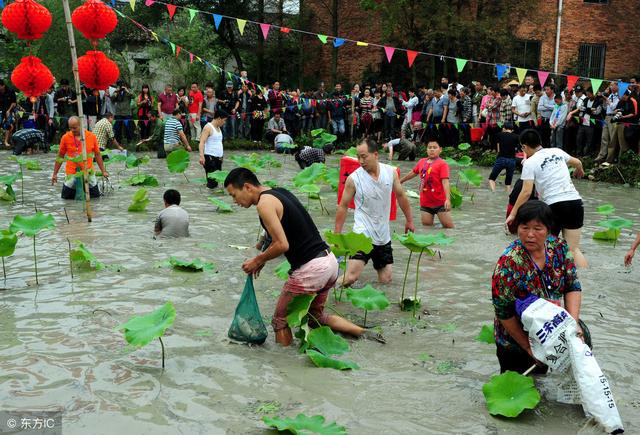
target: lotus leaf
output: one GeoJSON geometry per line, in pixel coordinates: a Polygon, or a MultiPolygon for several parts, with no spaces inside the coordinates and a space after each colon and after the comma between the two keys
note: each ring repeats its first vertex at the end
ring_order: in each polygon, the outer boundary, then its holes
{"type": "Polygon", "coordinates": [[[406,193],[409,198],[418,199],[419,199],[420,195],[416,192],[412,190],[408,189],[406,189],[406,193]]]}
{"type": "Polygon", "coordinates": [[[465,170],[461,170],[459,173],[461,181],[476,186],[480,186],[483,180],[483,178],[481,174],[478,170],[474,169],[467,169],[465,170]]]}
{"type": "Polygon", "coordinates": [[[5,190],[4,189],[0,187],[0,199],[9,202],[14,202],[16,199],[16,195],[11,185],[7,185],[5,190]]]}
{"type": "Polygon", "coordinates": [[[19,177],[19,173],[16,173],[12,175],[8,175],[0,176],[0,184],[3,184],[9,186],[13,184],[17,179],[19,177]]]}
{"type": "Polygon", "coordinates": [[[44,215],[42,212],[38,212],[34,215],[29,217],[19,215],[15,216],[9,227],[10,231],[15,232],[13,233],[21,232],[28,237],[34,237],[42,230],[55,228],[55,220],[51,214],[44,215]]]}
{"type": "Polygon", "coordinates": [[[593,239],[595,240],[610,241],[617,241],[621,232],[621,230],[617,229],[609,229],[602,231],[598,231],[593,234],[593,239]]]}
{"type": "Polygon", "coordinates": [[[332,250],[337,256],[350,255],[355,255],[359,250],[367,254],[373,249],[373,246],[370,238],[363,234],[351,232],[345,234],[339,233],[334,233],[333,231],[327,230],[324,234],[326,241],[332,246],[332,250]]]}
{"type": "Polygon", "coordinates": [[[418,234],[411,232],[404,234],[394,233],[394,239],[398,240],[402,244],[412,252],[418,252],[416,253],[425,252],[432,256],[436,253],[428,247],[434,245],[450,245],[454,240],[443,233],[431,234],[418,234]]]}
{"type": "Polygon", "coordinates": [[[182,148],[173,151],[168,155],[166,159],[168,170],[172,173],[184,173],[188,167],[190,162],[189,152],[182,148]]]}
{"type": "Polygon", "coordinates": [[[419,298],[413,299],[408,298],[404,298],[400,301],[399,306],[401,311],[414,311],[421,307],[421,301],[419,298]]]}
{"type": "Polygon", "coordinates": [[[217,181],[218,183],[223,184],[225,180],[229,173],[229,171],[218,170],[207,174],[207,178],[213,180],[217,181]]]}
{"type": "Polygon", "coordinates": [[[462,156],[457,162],[458,165],[461,166],[471,166],[473,163],[471,157],[464,155],[466,156],[462,156]]]}
{"type": "Polygon", "coordinates": [[[10,256],[15,252],[15,248],[17,244],[18,238],[15,233],[8,229],[0,230],[0,257],[6,257],[10,256]]]}
{"type": "Polygon", "coordinates": [[[164,333],[174,322],[176,315],[175,308],[171,302],[167,302],[166,304],[151,313],[146,315],[133,317],[125,323],[118,326],[114,329],[124,332],[124,336],[126,341],[133,346],[140,348],[146,345],[156,338],[160,338],[164,333]]]}
{"type": "Polygon", "coordinates": [[[169,260],[169,264],[174,268],[179,270],[193,272],[200,272],[205,271],[212,270],[216,267],[213,263],[201,261],[198,257],[191,261],[187,260],[184,260],[171,256],[169,260]]]}
{"type": "Polygon", "coordinates": [[[616,211],[615,207],[611,204],[605,204],[596,208],[596,212],[602,215],[607,216],[612,214],[616,211]]]}
{"type": "Polygon", "coordinates": [[[325,175],[327,169],[325,164],[317,162],[299,172],[293,179],[293,184],[297,187],[301,186],[315,183],[319,179],[325,175]]]}
{"type": "Polygon", "coordinates": [[[489,382],[483,385],[483,392],[490,415],[501,415],[507,417],[516,417],[526,409],[534,409],[540,401],[540,394],[535,388],[533,379],[522,375],[512,371],[506,371],[505,373],[493,376],[489,382]]]}
{"type": "Polygon", "coordinates": [[[444,159],[447,164],[451,167],[458,166],[458,162],[454,159],[450,157],[448,157],[444,159]]]}
{"type": "Polygon", "coordinates": [[[312,145],[315,148],[321,148],[326,145],[334,142],[337,140],[337,136],[329,133],[324,132],[318,136],[314,138],[312,145]]]}
{"type": "Polygon", "coordinates": [[[266,416],[263,417],[263,422],[267,425],[276,429],[281,432],[287,431],[299,435],[317,434],[324,435],[347,435],[345,428],[336,424],[335,422],[325,425],[325,418],[320,415],[309,417],[303,414],[298,414],[295,419],[283,418],[274,418],[266,416]]]}
{"type": "Polygon", "coordinates": [[[132,202],[127,210],[130,212],[143,212],[146,208],[150,201],[148,198],[148,192],[145,188],[141,188],[133,195],[132,202]]]}
{"type": "Polygon", "coordinates": [[[461,193],[456,186],[451,186],[450,189],[451,204],[452,208],[456,208],[460,207],[462,203],[463,197],[461,193]]]}
{"type": "Polygon", "coordinates": [[[471,146],[469,143],[461,143],[458,145],[458,149],[462,151],[468,150],[471,146]]]}
{"type": "Polygon", "coordinates": [[[53,144],[55,145],[51,145],[50,150],[52,152],[56,152],[56,154],[59,150],[59,144],[53,144]]]}
{"type": "Polygon", "coordinates": [[[267,180],[262,183],[263,184],[271,188],[275,188],[278,187],[278,183],[276,181],[272,180],[267,180]]]}
{"type": "Polygon", "coordinates": [[[99,262],[95,256],[79,241],[76,241],[77,245],[75,249],[70,252],[70,258],[72,262],[79,263],[80,265],[87,266],[96,270],[102,270],[105,266],[103,263],[99,262]]]}
{"type": "Polygon", "coordinates": [[[129,178],[124,182],[133,186],[142,185],[146,186],[155,187],[159,186],[159,182],[155,176],[146,174],[139,174],[129,178]]]}
{"type": "Polygon", "coordinates": [[[323,354],[312,349],[307,349],[306,353],[312,361],[317,367],[326,368],[332,368],[338,370],[344,370],[359,369],[359,366],[354,362],[347,360],[339,360],[326,356],[323,354]]]}
{"type": "Polygon", "coordinates": [[[260,157],[259,162],[262,166],[271,167],[281,167],[282,163],[269,154],[265,154],[260,157]]]}
{"type": "Polygon", "coordinates": [[[483,325],[478,335],[475,339],[477,341],[490,344],[494,344],[495,342],[494,331],[494,326],[492,325],[483,325]]]}
{"type": "Polygon", "coordinates": [[[289,279],[288,278],[291,267],[290,263],[286,260],[285,260],[276,267],[274,272],[277,277],[283,280],[289,279]]]}
{"type": "Polygon", "coordinates": [[[307,340],[310,346],[323,354],[327,356],[336,355],[341,355],[350,351],[347,341],[333,332],[329,326],[323,326],[322,327],[316,328],[310,331],[308,335],[307,340]]]}
{"type": "Polygon", "coordinates": [[[327,169],[326,174],[325,172],[324,178],[325,182],[330,185],[333,190],[336,191],[338,190],[339,184],[340,171],[338,167],[334,167],[334,168],[327,169]]]}
{"type": "Polygon", "coordinates": [[[125,163],[127,168],[133,168],[148,163],[150,159],[148,155],[146,155],[140,158],[136,157],[134,154],[130,154],[125,158],[125,163]]]}
{"type": "Polygon", "coordinates": [[[384,310],[389,306],[389,302],[384,292],[378,290],[374,288],[369,284],[361,289],[347,289],[347,297],[354,306],[367,310],[384,310]]]}
{"type": "Polygon", "coordinates": [[[262,163],[250,157],[246,156],[239,155],[231,156],[231,160],[235,162],[237,166],[246,168],[256,173],[259,169],[262,169],[262,163]]]}
{"type": "Polygon", "coordinates": [[[597,225],[604,228],[608,229],[619,230],[623,228],[630,228],[633,226],[633,222],[627,219],[618,218],[616,219],[610,219],[598,222],[597,225]]]}
{"type": "Polygon", "coordinates": [[[213,197],[208,197],[208,199],[211,203],[217,207],[217,211],[222,212],[232,212],[232,207],[226,202],[217,198],[213,197]]]}
{"type": "Polygon", "coordinates": [[[355,147],[351,147],[344,152],[344,153],[346,156],[353,157],[357,157],[357,151],[355,147]]]}
{"type": "Polygon", "coordinates": [[[304,193],[308,194],[309,198],[315,199],[319,199],[320,187],[314,184],[305,184],[307,185],[300,186],[299,189],[302,193],[304,193]]]}
{"type": "Polygon", "coordinates": [[[310,131],[311,136],[315,138],[316,137],[320,135],[325,131],[323,128],[318,128],[320,129],[315,129],[310,131]]]}
{"type": "Polygon", "coordinates": [[[290,327],[297,327],[301,326],[303,319],[307,316],[310,306],[312,302],[316,296],[316,294],[305,294],[294,297],[287,307],[287,322],[290,327]]]}

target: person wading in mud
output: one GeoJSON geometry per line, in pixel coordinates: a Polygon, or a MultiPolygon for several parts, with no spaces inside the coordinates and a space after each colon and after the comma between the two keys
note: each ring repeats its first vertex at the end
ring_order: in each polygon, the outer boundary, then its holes
{"type": "Polygon", "coordinates": [[[245,208],[256,206],[261,224],[272,240],[268,248],[256,256],[245,261],[242,265],[243,272],[257,277],[267,261],[274,259],[283,254],[291,265],[288,279],[284,285],[278,300],[272,322],[276,337],[276,342],[284,346],[289,346],[293,339],[291,330],[286,322],[287,306],[295,296],[305,294],[316,294],[309,311],[312,322],[329,326],[332,330],[358,337],[368,338],[384,342],[383,336],[373,331],[366,330],[337,315],[324,314],[324,305],[330,290],[338,278],[338,264],[334,255],[321,237],[315,224],[304,207],[292,193],[282,188],[271,188],[261,185],[254,173],[246,168],[234,168],[224,180],[224,186],[235,203],[245,208]]]}

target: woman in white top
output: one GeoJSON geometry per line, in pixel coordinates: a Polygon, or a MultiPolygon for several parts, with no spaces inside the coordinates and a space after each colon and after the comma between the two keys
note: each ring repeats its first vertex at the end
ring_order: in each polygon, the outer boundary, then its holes
{"type": "Polygon", "coordinates": [[[217,110],[213,116],[213,120],[207,123],[202,131],[199,144],[199,153],[200,155],[199,162],[204,168],[207,179],[207,187],[214,190],[218,185],[218,181],[208,178],[208,174],[221,170],[223,158],[223,136],[221,127],[225,124],[228,114],[221,110],[217,110]]]}

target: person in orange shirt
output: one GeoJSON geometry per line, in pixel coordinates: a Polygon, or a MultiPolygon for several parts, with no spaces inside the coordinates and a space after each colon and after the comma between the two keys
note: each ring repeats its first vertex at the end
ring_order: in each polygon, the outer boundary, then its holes
{"type": "MultiPolygon", "coordinates": [[[[73,161],[78,158],[82,160],[81,139],[81,125],[80,120],[77,116],[73,116],[68,119],[69,132],[63,135],[61,139],[59,151],[55,164],[51,181],[53,186],[57,181],[57,174],[61,167],[62,162],[66,160],[65,167],[66,178],[63,184],[61,196],[64,199],[74,199],[76,194],[76,188],[83,185],[75,180],[82,180],[76,177],[76,173],[82,171],[84,163],[73,161]]],[[[97,180],[93,166],[94,157],[104,177],[108,179],[108,174],[105,168],[100,152],[96,136],[87,130],[85,130],[86,149],[87,159],[87,168],[89,172],[89,178],[90,196],[93,198],[100,196],[100,191],[98,187],[97,180]]]]}

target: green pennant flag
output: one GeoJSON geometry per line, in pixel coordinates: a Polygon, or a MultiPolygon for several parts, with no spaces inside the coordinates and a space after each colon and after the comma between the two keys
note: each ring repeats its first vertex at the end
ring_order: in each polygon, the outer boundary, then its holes
{"type": "Polygon", "coordinates": [[[516,70],[518,78],[519,83],[522,84],[526,76],[527,70],[526,68],[516,68],[516,70]]]}
{"type": "Polygon", "coordinates": [[[439,122],[438,124],[434,124],[436,125],[436,129],[439,130],[440,126],[439,122]]]}
{"type": "Polygon", "coordinates": [[[457,130],[459,127],[459,123],[456,122],[454,125],[457,130]]]}
{"type": "Polygon", "coordinates": [[[596,123],[595,119],[591,118],[590,121],[591,123],[595,125],[595,121],[596,123]]]}
{"type": "Polygon", "coordinates": [[[226,74],[229,80],[232,80],[233,78],[233,77],[232,73],[228,72],[226,72],[226,74]]]}
{"type": "Polygon", "coordinates": [[[426,128],[427,125],[424,121],[422,124],[422,128],[426,128]]]}
{"type": "Polygon", "coordinates": [[[591,84],[592,90],[593,88],[593,93],[596,94],[601,86],[603,81],[602,79],[598,79],[590,78],[591,84]]]}
{"type": "Polygon", "coordinates": [[[61,116],[56,116],[53,118],[57,121],[55,122],[59,122],[61,118],[59,117],[61,116]]]}
{"type": "Polygon", "coordinates": [[[579,117],[578,116],[574,116],[575,121],[578,122],[579,122],[579,117]]]}
{"type": "Polygon", "coordinates": [[[456,58],[457,71],[458,73],[462,72],[465,66],[466,66],[467,60],[465,59],[456,58]]]}
{"type": "Polygon", "coordinates": [[[498,121],[500,122],[497,122],[498,127],[501,128],[502,128],[504,124],[502,121],[498,121]]]}
{"type": "Polygon", "coordinates": [[[170,45],[173,53],[175,56],[176,49],[176,45],[174,43],[170,42],[169,43],[170,45]]]}
{"type": "Polygon", "coordinates": [[[190,17],[190,25],[197,12],[197,11],[193,9],[189,8],[188,9],[190,17]]]}
{"type": "Polygon", "coordinates": [[[318,34],[317,35],[317,36],[323,44],[326,44],[327,42],[327,37],[326,35],[318,34]]]}

